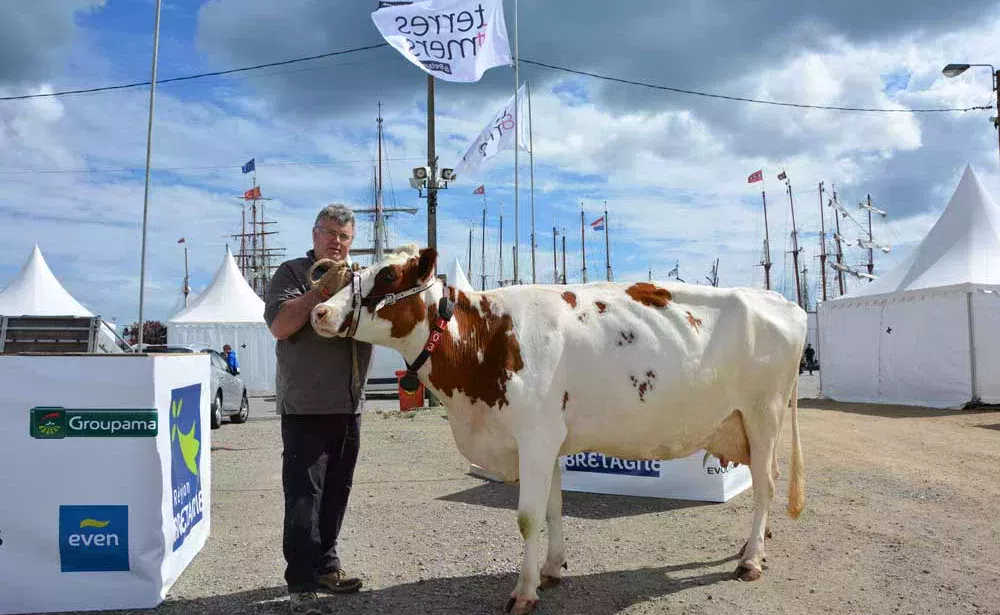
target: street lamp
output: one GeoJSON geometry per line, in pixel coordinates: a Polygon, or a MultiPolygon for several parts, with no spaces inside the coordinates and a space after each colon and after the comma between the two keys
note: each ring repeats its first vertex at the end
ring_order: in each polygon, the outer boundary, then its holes
{"type": "Polygon", "coordinates": [[[995,69],[993,65],[989,64],[975,64],[954,63],[946,65],[941,72],[948,78],[952,78],[962,74],[971,67],[988,67],[993,77],[993,91],[997,93],[997,116],[992,117],[991,120],[998,134],[998,148],[1000,148],[1000,72],[995,69]]]}

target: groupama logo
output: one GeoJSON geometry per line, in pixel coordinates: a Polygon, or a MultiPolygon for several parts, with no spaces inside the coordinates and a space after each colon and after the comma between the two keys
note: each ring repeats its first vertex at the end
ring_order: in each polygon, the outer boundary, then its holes
{"type": "Polygon", "coordinates": [[[51,412],[47,412],[43,414],[39,413],[40,415],[33,423],[36,430],[45,437],[57,437],[60,432],[64,430],[64,412],[61,410],[56,410],[51,412]]]}
{"type": "Polygon", "coordinates": [[[67,409],[59,407],[35,407],[30,410],[30,435],[37,439],[61,439],[67,437],[156,437],[158,430],[157,410],[147,409],[138,410],[126,409],[102,410],[96,409],[67,409]]]}
{"type": "Polygon", "coordinates": [[[94,572],[129,571],[128,532],[128,507],[124,505],[61,505],[59,509],[59,529],[60,563],[62,572],[94,572]]]}

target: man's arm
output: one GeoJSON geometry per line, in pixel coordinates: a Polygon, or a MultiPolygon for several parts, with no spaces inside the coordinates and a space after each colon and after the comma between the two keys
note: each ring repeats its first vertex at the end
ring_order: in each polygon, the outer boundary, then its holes
{"type": "Polygon", "coordinates": [[[276,316],[269,326],[272,335],[279,340],[286,339],[301,329],[309,321],[310,313],[313,307],[326,300],[324,292],[317,288],[309,291],[295,298],[283,302],[276,316]]]}

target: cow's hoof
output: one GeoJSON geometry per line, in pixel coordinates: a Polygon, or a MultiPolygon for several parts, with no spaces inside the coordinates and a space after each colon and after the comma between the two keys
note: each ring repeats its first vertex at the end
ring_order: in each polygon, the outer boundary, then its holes
{"type": "Polygon", "coordinates": [[[537,598],[533,599],[524,597],[512,596],[508,601],[505,612],[510,612],[514,615],[528,615],[534,612],[538,605],[539,601],[537,598]]]}
{"type": "Polygon", "coordinates": [[[541,577],[541,581],[539,587],[541,589],[550,589],[556,587],[561,584],[563,578],[559,577],[542,574],[541,577]]]}
{"type": "Polygon", "coordinates": [[[740,564],[735,572],[736,577],[741,581],[750,582],[758,580],[762,576],[762,572],[759,568],[745,564],[740,564]]]}

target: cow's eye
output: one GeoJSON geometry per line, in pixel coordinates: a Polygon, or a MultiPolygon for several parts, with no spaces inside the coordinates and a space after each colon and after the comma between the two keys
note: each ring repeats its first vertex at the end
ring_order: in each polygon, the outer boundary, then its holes
{"type": "Polygon", "coordinates": [[[396,274],[394,270],[390,269],[386,271],[382,274],[383,280],[387,282],[394,282],[396,279],[396,274]]]}

